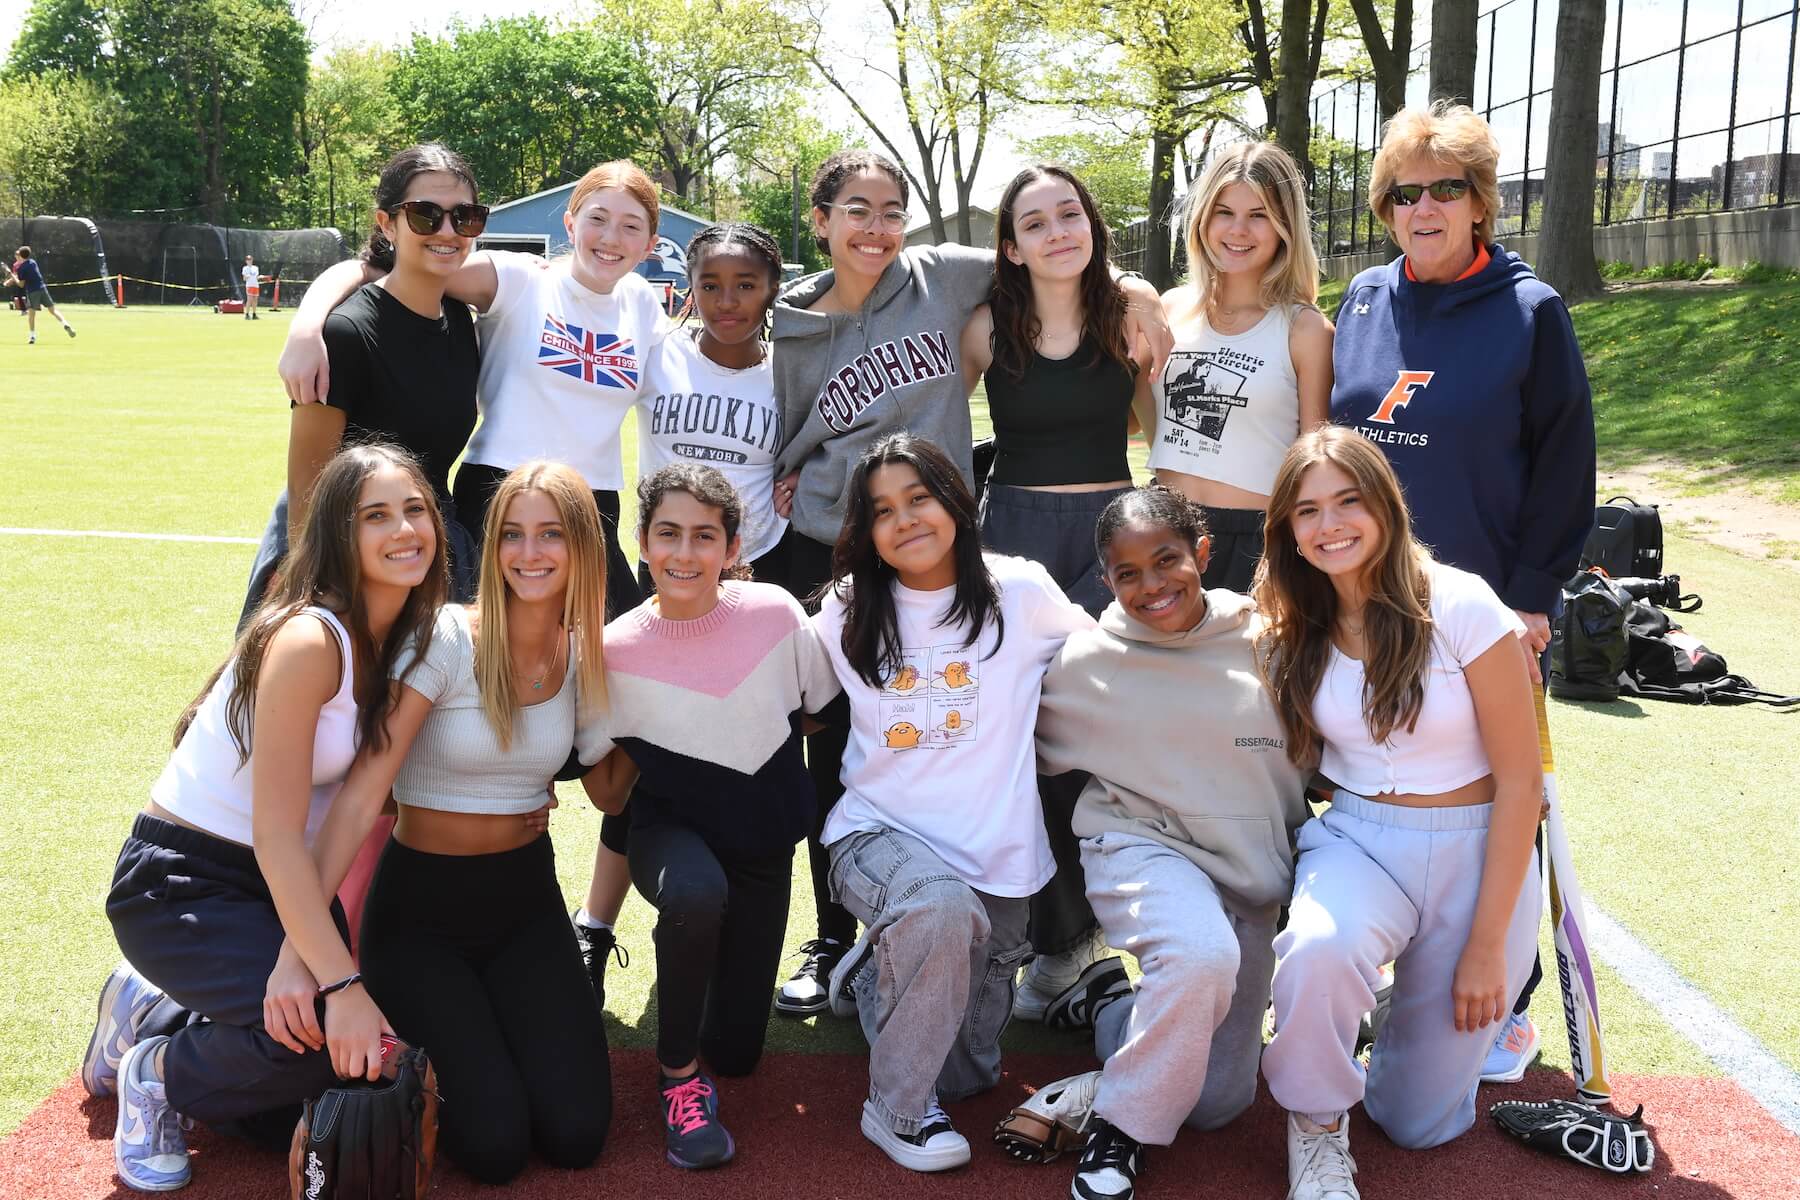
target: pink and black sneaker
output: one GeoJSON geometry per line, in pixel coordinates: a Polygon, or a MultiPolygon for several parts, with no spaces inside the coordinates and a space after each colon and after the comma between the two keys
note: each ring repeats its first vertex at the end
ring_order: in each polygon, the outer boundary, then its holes
{"type": "Polygon", "coordinates": [[[701,1169],[719,1166],[729,1161],[736,1151],[731,1135],[718,1120],[718,1100],[715,1086],[702,1072],[683,1079],[661,1078],[660,1090],[664,1108],[666,1158],[672,1165],[688,1169],[701,1169]]]}

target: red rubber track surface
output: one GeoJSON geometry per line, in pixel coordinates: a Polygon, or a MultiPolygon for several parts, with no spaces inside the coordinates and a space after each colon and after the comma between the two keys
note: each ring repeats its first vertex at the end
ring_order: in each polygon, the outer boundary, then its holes
{"type": "MultiPolygon", "coordinates": [[[[1074,1156],[1037,1168],[1013,1163],[987,1140],[995,1121],[1037,1085],[1093,1066],[1074,1056],[1011,1054],[1000,1087],[949,1109],[975,1150],[971,1166],[936,1176],[917,1176],[894,1165],[860,1135],[857,1123],[866,1088],[865,1059],[842,1055],[784,1055],[767,1057],[753,1078],[719,1080],[722,1118],[738,1142],[736,1161],[714,1172],[683,1172],[663,1161],[654,1061],[648,1052],[614,1052],[615,1116],[607,1150],[593,1168],[572,1172],[535,1165],[503,1192],[478,1184],[441,1160],[431,1195],[438,1200],[506,1195],[524,1200],[592,1200],[596,1197],[793,1197],[797,1200],[892,1196],[1004,1200],[1067,1196],[1074,1156]]],[[[1351,1140],[1361,1188],[1368,1200],[1447,1197],[1456,1200],[1587,1200],[1793,1200],[1800,1195],[1800,1143],[1729,1080],[1630,1076],[1614,1079],[1621,1107],[1644,1103],[1657,1145],[1656,1165],[1650,1174],[1619,1177],[1537,1153],[1501,1134],[1485,1112],[1498,1099],[1544,1099],[1571,1094],[1566,1075],[1543,1071],[1514,1086],[1484,1088],[1476,1127],[1456,1142],[1427,1152],[1400,1151],[1356,1112],[1351,1140]]],[[[73,1077],[0,1144],[0,1199],[43,1200],[133,1196],[112,1175],[113,1100],[90,1100],[73,1077]]],[[[1137,1193],[1146,1200],[1234,1197],[1279,1199],[1286,1195],[1283,1115],[1264,1092],[1250,1111],[1222,1132],[1183,1132],[1172,1148],[1150,1148],[1137,1193]]],[[[182,1200],[285,1200],[286,1160],[198,1129],[190,1135],[194,1177],[182,1200]]]]}

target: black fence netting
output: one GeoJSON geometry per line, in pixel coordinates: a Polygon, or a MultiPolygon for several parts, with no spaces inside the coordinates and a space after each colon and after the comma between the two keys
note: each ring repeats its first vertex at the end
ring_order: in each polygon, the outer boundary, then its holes
{"type": "Polygon", "coordinates": [[[272,301],[277,280],[283,302],[297,301],[311,281],[331,265],[351,256],[350,249],[337,229],[263,230],[207,224],[182,224],[124,219],[41,216],[0,222],[0,242],[10,238],[3,250],[30,244],[55,298],[83,302],[139,304],[214,304],[223,299],[244,299],[242,272],[247,254],[252,257],[261,277],[265,305],[272,301]]]}

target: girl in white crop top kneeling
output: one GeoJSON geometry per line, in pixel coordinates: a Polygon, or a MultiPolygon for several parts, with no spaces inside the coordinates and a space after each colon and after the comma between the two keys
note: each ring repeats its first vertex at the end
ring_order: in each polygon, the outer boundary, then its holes
{"type": "Polygon", "coordinates": [[[426,646],[403,650],[394,670],[399,696],[390,723],[391,747],[352,776],[319,841],[329,879],[341,871],[360,845],[391,787],[400,814],[372,881],[361,930],[360,961],[370,989],[400,1037],[427,1050],[443,1091],[439,1145],[454,1162],[485,1183],[504,1183],[522,1171],[532,1150],[556,1167],[584,1168],[601,1153],[612,1115],[610,1071],[599,1010],[564,910],[549,836],[529,817],[548,802],[547,788],[574,746],[577,707],[605,703],[601,658],[606,558],[598,510],[585,481],[569,466],[534,461],[505,476],[488,511],[476,607],[445,606],[426,646]]]}
{"type": "Polygon", "coordinates": [[[428,629],[446,590],[445,539],[429,483],[415,458],[389,445],[342,449],[321,471],[283,578],[252,615],[234,649],[178,724],[177,744],[120,853],[105,911],[128,963],[114,972],[101,995],[98,1021],[80,1074],[91,1095],[119,1094],[114,1163],[124,1185],[139,1191],[173,1191],[191,1178],[182,1119],[197,1119],[271,1149],[287,1147],[302,1101],[319,1096],[341,1076],[376,1075],[384,1020],[354,971],[343,913],[309,851],[360,748],[380,744],[389,704],[386,675],[400,645],[428,629]]]}
{"type": "Polygon", "coordinates": [[[1356,1200],[1346,1112],[1360,1100],[1368,1116],[1403,1148],[1426,1148],[1452,1140],[1474,1123],[1476,1089],[1496,1022],[1504,1020],[1533,963],[1541,904],[1532,842],[1543,794],[1533,702],[1520,621],[1480,578],[1438,563],[1414,538],[1398,482],[1381,451],[1352,430],[1332,426],[1300,437],[1278,471],[1269,505],[1265,557],[1255,596],[1270,625],[1262,642],[1264,667],[1296,762],[1312,763],[1336,786],[1330,809],[1301,828],[1289,924],[1277,939],[1273,990],[1276,1032],[1262,1059],[1271,1094],[1288,1110],[1288,1158],[1293,1200],[1356,1200]],[[1390,1015],[1376,1040],[1366,1073],[1354,1055],[1360,1017],[1372,1008],[1381,966],[1395,968],[1390,1015]]]}

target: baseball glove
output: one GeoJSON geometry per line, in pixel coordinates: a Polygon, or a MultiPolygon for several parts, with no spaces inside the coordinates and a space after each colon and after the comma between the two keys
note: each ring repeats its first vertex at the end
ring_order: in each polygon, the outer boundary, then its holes
{"type": "Polygon", "coordinates": [[[427,1193],[436,1149],[438,1096],[435,1072],[424,1052],[396,1039],[384,1038],[382,1076],[372,1083],[361,1080],[345,1081],[305,1104],[291,1144],[289,1170],[291,1200],[416,1200],[427,1193]]]}
{"type": "Polygon", "coordinates": [[[1489,1111],[1501,1128],[1534,1148],[1567,1157],[1590,1166],[1619,1174],[1650,1171],[1654,1159],[1654,1145],[1642,1121],[1643,1111],[1641,1104],[1629,1117],[1570,1100],[1555,1100],[1546,1102],[1509,1101],[1494,1104],[1489,1111]]]}
{"type": "Polygon", "coordinates": [[[1057,1081],[1040,1088],[1026,1103],[1015,1108],[996,1124],[992,1139],[1012,1157],[1022,1162],[1048,1163],[1066,1151],[1086,1145],[1086,1126],[1091,1116],[1101,1072],[1096,1070],[1057,1081]]]}

